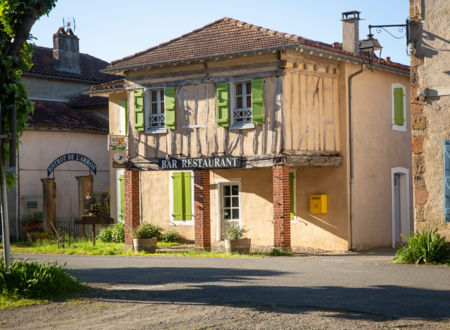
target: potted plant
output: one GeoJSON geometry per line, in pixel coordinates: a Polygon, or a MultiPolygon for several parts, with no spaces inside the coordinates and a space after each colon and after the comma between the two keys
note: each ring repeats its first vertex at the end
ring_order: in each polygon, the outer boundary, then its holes
{"type": "Polygon", "coordinates": [[[155,252],[157,243],[158,237],[161,237],[162,229],[159,227],[149,223],[142,223],[137,227],[133,228],[132,232],[134,252],[138,253],[142,251],[153,253],[155,252]]]}
{"type": "Polygon", "coordinates": [[[34,241],[41,236],[44,232],[42,221],[43,221],[42,217],[42,213],[35,213],[23,219],[24,226],[24,229],[26,233],[27,239],[30,241],[34,241]]]}
{"type": "Polygon", "coordinates": [[[238,224],[233,222],[226,224],[224,233],[225,241],[225,249],[227,253],[236,252],[242,254],[249,254],[250,250],[251,243],[251,239],[247,238],[242,238],[246,230],[238,224]]]}

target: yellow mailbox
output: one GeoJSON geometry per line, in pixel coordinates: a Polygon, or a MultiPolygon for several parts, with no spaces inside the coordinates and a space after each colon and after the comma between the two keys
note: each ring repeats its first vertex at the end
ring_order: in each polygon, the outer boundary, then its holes
{"type": "Polygon", "coordinates": [[[313,194],[315,195],[310,195],[310,213],[315,214],[327,214],[327,195],[325,194],[313,194]]]}

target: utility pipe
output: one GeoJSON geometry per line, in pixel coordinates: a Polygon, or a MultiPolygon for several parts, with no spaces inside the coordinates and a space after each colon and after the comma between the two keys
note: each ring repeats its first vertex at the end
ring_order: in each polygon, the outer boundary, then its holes
{"type": "Polygon", "coordinates": [[[352,119],[352,81],[354,77],[362,73],[365,68],[365,64],[363,63],[360,70],[351,74],[348,78],[348,88],[349,110],[349,159],[350,165],[349,163],[350,171],[350,188],[349,192],[350,196],[349,207],[350,211],[349,224],[349,250],[353,250],[353,208],[354,204],[353,199],[354,194],[353,190],[354,180],[354,173],[353,150],[353,142],[352,119]]]}

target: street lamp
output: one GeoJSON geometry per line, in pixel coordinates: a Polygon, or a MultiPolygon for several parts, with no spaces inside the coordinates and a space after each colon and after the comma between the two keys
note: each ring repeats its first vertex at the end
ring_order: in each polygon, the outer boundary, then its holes
{"type": "Polygon", "coordinates": [[[373,34],[369,32],[368,36],[368,39],[362,40],[359,47],[360,53],[363,57],[363,62],[364,64],[368,64],[369,69],[373,72],[373,60],[375,56],[375,51],[380,51],[380,56],[381,54],[381,50],[382,48],[377,39],[373,38],[373,34]]]}

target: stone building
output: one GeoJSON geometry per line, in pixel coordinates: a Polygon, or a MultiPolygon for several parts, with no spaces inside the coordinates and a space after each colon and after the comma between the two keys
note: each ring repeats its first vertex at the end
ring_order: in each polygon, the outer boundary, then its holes
{"type": "Polygon", "coordinates": [[[245,228],[254,249],[286,249],[359,250],[396,245],[412,228],[411,168],[409,98],[409,67],[381,59],[376,60],[372,71],[362,65],[363,57],[359,53],[359,12],[342,13],[344,43],[327,44],[241,22],[230,18],[224,18],[167,42],[114,62],[104,71],[124,76],[125,80],[93,86],[89,94],[109,97],[112,215],[125,221],[127,244],[131,244],[130,229],[142,221],[176,230],[205,250],[223,248],[224,230],[227,224],[236,223],[245,228]]]}
{"type": "Polygon", "coordinates": [[[415,45],[411,58],[411,100],[414,195],[415,222],[416,230],[429,229],[437,230],[450,241],[450,54],[450,31],[449,24],[450,2],[446,0],[410,0],[411,38],[415,45]]]}

